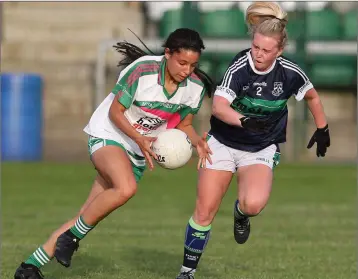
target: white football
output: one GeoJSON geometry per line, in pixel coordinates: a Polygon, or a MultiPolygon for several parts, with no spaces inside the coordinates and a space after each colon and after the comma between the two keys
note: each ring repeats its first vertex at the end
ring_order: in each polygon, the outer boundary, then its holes
{"type": "Polygon", "coordinates": [[[157,154],[158,158],[157,163],[162,167],[168,169],[174,169],[179,168],[185,165],[190,159],[192,155],[192,145],[190,140],[186,134],[180,130],[176,129],[169,129],[161,132],[157,135],[157,140],[153,142],[152,146],[152,150],[157,154]]]}

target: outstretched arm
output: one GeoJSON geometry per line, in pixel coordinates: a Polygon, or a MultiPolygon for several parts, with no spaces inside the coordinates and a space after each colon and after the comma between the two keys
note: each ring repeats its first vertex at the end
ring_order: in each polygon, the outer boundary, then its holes
{"type": "Polygon", "coordinates": [[[323,106],[317,92],[314,88],[310,88],[306,93],[304,97],[311,112],[314,118],[315,123],[317,128],[306,147],[310,149],[316,142],[317,144],[316,153],[317,157],[324,157],[327,151],[327,149],[330,145],[330,137],[329,130],[326,118],[324,111],[323,106]]]}
{"type": "Polygon", "coordinates": [[[313,88],[306,92],[304,99],[306,100],[308,106],[311,113],[313,117],[317,128],[324,128],[327,124],[326,116],[325,115],[323,106],[317,91],[313,88]]]}

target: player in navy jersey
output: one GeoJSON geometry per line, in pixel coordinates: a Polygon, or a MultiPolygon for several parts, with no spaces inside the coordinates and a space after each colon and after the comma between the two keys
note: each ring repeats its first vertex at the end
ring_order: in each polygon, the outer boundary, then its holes
{"type": "Polygon", "coordinates": [[[211,225],[234,174],[237,173],[238,192],[234,207],[234,237],[237,243],[242,244],[246,242],[250,233],[250,218],[259,214],[267,204],[271,191],[273,176],[273,169],[279,162],[280,154],[278,144],[286,141],[286,130],[288,113],[287,102],[290,97],[294,96],[297,101],[305,100],[313,116],[317,128],[307,147],[310,148],[317,143],[317,157],[324,157],[330,144],[330,139],[327,121],[320,99],[308,77],[297,64],[282,56],[287,40],[286,26],[287,22],[287,15],[278,4],[271,2],[255,2],[248,7],[246,14],[246,19],[252,38],[251,48],[239,52],[229,66],[215,92],[212,108],[211,127],[208,138],[209,147],[213,153],[211,157],[213,163],[206,162],[206,168],[202,168],[199,172],[199,177],[195,210],[187,225],[185,239],[183,264],[177,279],[193,279],[200,258],[209,239],[211,229],[211,225]]]}

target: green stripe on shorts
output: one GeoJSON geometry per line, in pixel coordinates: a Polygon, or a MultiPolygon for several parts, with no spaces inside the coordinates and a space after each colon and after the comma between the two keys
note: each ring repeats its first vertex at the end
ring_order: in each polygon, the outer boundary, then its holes
{"type": "Polygon", "coordinates": [[[273,168],[274,168],[280,163],[281,153],[279,152],[275,152],[273,159],[273,168]]]}
{"type": "Polygon", "coordinates": [[[111,146],[109,145],[117,146],[121,148],[126,152],[128,157],[130,160],[132,167],[133,172],[135,176],[136,181],[139,182],[143,175],[146,167],[145,157],[143,157],[132,152],[127,150],[126,149],[122,144],[116,141],[89,136],[88,141],[88,151],[91,158],[92,154],[99,149],[105,146],[111,146]]]}

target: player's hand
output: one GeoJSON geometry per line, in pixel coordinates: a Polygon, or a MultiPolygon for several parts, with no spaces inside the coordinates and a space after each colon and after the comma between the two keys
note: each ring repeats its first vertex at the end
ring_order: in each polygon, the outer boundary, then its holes
{"type": "Polygon", "coordinates": [[[315,144],[313,143],[317,143],[317,147],[316,152],[317,157],[324,157],[327,151],[327,149],[330,145],[330,137],[329,133],[328,124],[323,128],[317,128],[317,130],[315,131],[308,144],[307,147],[309,149],[315,144]]]}
{"type": "Polygon", "coordinates": [[[154,167],[153,160],[152,162],[152,157],[156,160],[158,159],[156,154],[155,153],[151,148],[152,143],[157,139],[156,137],[152,137],[142,136],[141,134],[141,136],[135,139],[135,141],[138,145],[142,152],[149,166],[149,167],[151,171],[154,167]]]}
{"type": "Polygon", "coordinates": [[[209,147],[206,139],[208,134],[209,133],[205,132],[202,137],[197,144],[196,148],[198,153],[199,159],[197,167],[198,171],[202,166],[202,168],[206,168],[206,161],[207,159],[209,163],[212,164],[212,161],[210,155],[212,152],[209,147]]]}
{"type": "Polygon", "coordinates": [[[270,124],[269,126],[267,122],[264,118],[250,117],[245,116],[240,118],[241,126],[246,129],[253,132],[267,132],[271,126],[270,124]]]}

